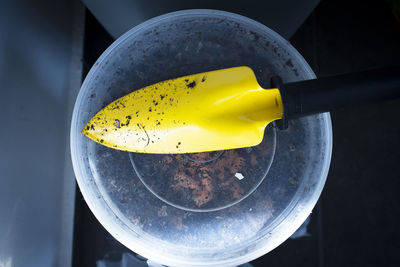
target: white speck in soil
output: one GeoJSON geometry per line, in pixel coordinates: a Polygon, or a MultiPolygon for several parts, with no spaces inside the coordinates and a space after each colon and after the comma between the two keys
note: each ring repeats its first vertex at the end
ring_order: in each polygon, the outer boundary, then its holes
{"type": "Polygon", "coordinates": [[[236,173],[235,176],[237,178],[240,180],[242,180],[244,178],[243,174],[239,173],[236,173]]]}

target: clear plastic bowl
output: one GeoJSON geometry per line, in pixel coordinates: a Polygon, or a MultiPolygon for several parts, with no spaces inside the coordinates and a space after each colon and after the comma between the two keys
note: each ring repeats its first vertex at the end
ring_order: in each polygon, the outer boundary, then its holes
{"type": "Polygon", "coordinates": [[[104,147],[83,136],[80,131],[96,112],[112,101],[132,91],[160,81],[185,75],[229,67],[245,65],[253,69],[259,82],[264,88],[268,88],[271,76],[279,74],[285,82],[315,78],[314,74],[304,59],[287,41],[265,26],[245,17],[230,13],[212,10],[188,10],[166,14],[140,24],[115,41],[103,54],[93,66],[82,85],[74,109],[71,130],[71,150],[74,169],[79,187],[88,205],[101,224],[120,242],[135,252],[154,261],[171,266],[233,266],[250,261],[272,250],[291,236],[310,214],[318,199],[326,179],[330,162],[332,145],[332,133],[329,113],[310,116],[291,121],[287,131],[276,130],[273,125],[267,128],[263,143],[257,147],[226,151],[222,154],[176,156],[133,154],[104,147]],[[207,171],[213,183],[212,187],[207,187],[201,180],[203,176],[195,174],[199,169],[207,171]],[[175,177],[181,177],[179,171],[183,172],[186,180],[182,183],[175,177]],[[206,190],[212,199],[200,198],[206,190]],[[224,175],[215,169],[226,170],[224,175]]]}

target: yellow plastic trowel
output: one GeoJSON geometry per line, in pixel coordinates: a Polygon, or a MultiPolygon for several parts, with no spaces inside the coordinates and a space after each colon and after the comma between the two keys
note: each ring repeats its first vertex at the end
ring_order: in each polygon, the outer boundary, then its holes
{"type": "Polygon", "coordinates": [[[400,72],[398,68],[384,69],[312,80],[283,84],[279,77],[272,78],[272,89],[264,89],[259,85],[253,72],[249,67],[242,66],[196,74],[165,81],[142,88],[118,99],[101,110],[90,120],[82,131],[89,138],[105,146],[125,151],[147,153],[189,153],[231,149],[258,145],[263,139],[265,127],[273,121],[280,120],[284,129],[287,124],[287,120],[310,114],[328,111],[333,108],[380,100],[389,99],[400,96],[400,72]]]}

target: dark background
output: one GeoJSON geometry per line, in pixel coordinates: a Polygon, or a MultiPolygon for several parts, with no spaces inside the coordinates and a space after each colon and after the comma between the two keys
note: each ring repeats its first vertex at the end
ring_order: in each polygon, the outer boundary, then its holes
{"type": "MultiPolygon", "coordinates": [[[[311,222],[307,229],[311,236],[296,239],[290,239],[268,254],[252,262],[256,266],[400,266],[400,231],[399,227],[400,203],[399,189],[400,185],[400,100],[377,104],[339,110],[331,112],[333,129],[333,150],[332,161],[326,185],[319,201],[311,217],[311,222]]],[[[304,57],[319,77],[364,70],[393,65],[399,65],[400,57],[400,21],[389,2],[382,0],[354,1],[333,0],[322,0],[290,40],[292,44],[304,57]]],[[[77,190],[75,210],[73,266],[95,266],[97,259],[120,260],[122,252],[130,252],[105,231],[89,210],[79,190],[77,190]]],[[[113,38],[109,35],[91,13],[86,10],[84,53],[84,76],[101,53],[113,42],[113,38]]],[[[246,15],[254,19],[260,15],[260,7],[254,6],[254,17],[249,10],[246,15]]],[[[239,9],[241,5],[233,5],[239,9]]]]}

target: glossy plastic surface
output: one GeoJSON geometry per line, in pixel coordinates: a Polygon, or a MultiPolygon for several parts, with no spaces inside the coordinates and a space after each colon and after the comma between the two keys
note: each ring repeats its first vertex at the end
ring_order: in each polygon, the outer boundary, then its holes
{"type": "MultiPolygon", "coordinates": [[[[260,145],[272,146],[267,155],[263,156],[263,149],[230,150],[229,160],[224,160],[225,167],[230,162],[238,162],[225,169],[223,179],[230,187],[215,191],[206,186],[219,177],[217,171],[214,178],[190,175],[190,170],[181,183],[180,165],[187,166],[183,158],[167,159],[153,157],[145,159],[142,154],[135,154],[135,159],[127,152],[111,149],[94,142],[80,133],[88,121],[104,106],[136,89],[159,81],[212,70],[245,65],[252,68],[261,86],[268,89],[271,76],[279,74],[285,82],[314,78],[314,74],[304,60],[290,44],[265,26],[242,16],[224,12],[208,10],[191,10],[172,13],[152,19],[132,29],[110,46],[95,64],[86,78],[76,102],[71,129],[71,146],[74,169],[80,189],[92,211],[106,229],[124,245],[145,257],[169,266],[234,266],[254,259],[270,251],[283,242],[299,227],[311,212],[323,188],[329,167],[332,145],[332,134],[329,114],[322,114],[291,121],[287,131],[277,131],[271,127],[267,128],[277,134],[265,139],[260,145]],[[197,202],[191,197],[186,204],[178,196],[199,196],[204,190],[212,193],[225,191],[228,197],[240,193],[222,205],[205,208],[212,202],[197,202]],[[172,170],[157,169],[152,166],[166,166],[162,160],[170,164],[175,162],[177,166],[170,183],[156,189],[150,178],[172,170]],[[265,171],[255,179],[248,179],[254,168],[265,171]],[[138,173],[147,173],[147,177],[139,177],[138,173]],[[200,178],[192,184],[190,178],[200,178]],[[250,181],[247,187],[240,183],[250,181]],[[186,194],[177,195],[182,189],[186,194]],[[161,194],[172,192],[172,196],[161,194]]],[[[195,172],[209,173],[206,159],[200,164],[196,164],[195,172]]]]}
{"type": "Polygon", "coordinates": [[[281,97],[278,89],[264,89],[260,87],[252,70],[244,66],[223,69],[186,76],[164,81],[144,87],[118,99],[108,105],[96,114],[83,129],[82,133],[100,144],[116,149],[133,152],[150,153],[194,153],[248,147],[260,144],[263,138],[265,127],[271,122],[282,117],[283,110],[281,97]]]}

